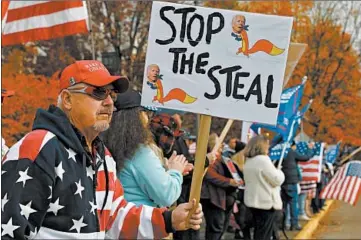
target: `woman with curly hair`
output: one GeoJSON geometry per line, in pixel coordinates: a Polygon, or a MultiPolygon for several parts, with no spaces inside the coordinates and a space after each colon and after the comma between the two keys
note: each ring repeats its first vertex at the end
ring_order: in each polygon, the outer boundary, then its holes
{"type": "MultiPolygon", "coordinates": [[[[148,125],[150,111],[140,105],[141,101],[141,96],[138,91],[130,90],[123,94],[119,94],[117,100],[114,104],[116,109],[113,116],[109,130],[104,133],[102,137],[105,144],[108,148],[115,160],[117,165],[117,175],[124,187],[124,195],[127,201],[135,203],[137,205],[143,205],[163,207],[172,205],[177,200],[180,195],[183,178],[182,174],[187,164],[187,162],[183,155],[179,155],[173,154],[168,163],[168,169],[164,169],[164,162],[159,149],[154,142],[153,137],[148,125]]],[[[169,129],[171,134],[172,129],[169,129]]]]}

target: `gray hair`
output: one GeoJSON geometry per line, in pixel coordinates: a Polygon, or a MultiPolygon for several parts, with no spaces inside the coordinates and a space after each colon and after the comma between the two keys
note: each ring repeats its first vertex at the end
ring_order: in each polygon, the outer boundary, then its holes
{"type": "MultiPolygon", "coordinates": [[[[232,25],[235,24],[237,16],[238,17],[243,17],[244,19],[246,18],[242,15],[238,14],[239,15],[235,15],[232,19],[232,25]]],[[[245,19],[245,21],[246,21],[246,20],[245,19]]]]}
{"type": "MultiPolygon", "coordinates": [[[[62,104],[63,104],[61,96],[64,90],[65,90],[64,88],[59,94],[57,98],[57,107],[61,109],[62,109],[62,104]]],[[[82,83],[78,83],[76,84],[71,86],[65,89],[71,90],[71,89],[78,88],[79,86],[83,87],[84,86],[85,88],[86,84],[82,83]]]]}
{"type": "Polygon", "coordinates": [[[147,74],[149,72],[152,67],[156,67],[160,70],[159,66],[156,64],[150,64],[149,66],[148,64],[147,70],[147,74]]]}

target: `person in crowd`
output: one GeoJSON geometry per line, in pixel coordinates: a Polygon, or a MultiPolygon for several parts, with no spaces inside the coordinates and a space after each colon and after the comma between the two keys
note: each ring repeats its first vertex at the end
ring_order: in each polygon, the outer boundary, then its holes
{"type": "Polygon", "coordinates": [[[225,146],[224,146],[222,154],[223,155],[230,158],[232,156],[236,153],[235,149],[236,145],[236,142],[239,140],[236,138],[230,138],[225,146]]]}
{"type": "Polygon", "coordinates": [[[284,181],[285,177],[283,172],[275,167],[268,155],[269,145],[268,139],[264,136],[260,135],[250,139],[245,149],[245,158],[246,158],[243,172],[244,174],[245,185],[244,202],[246,206],[250,208],[255,222],[254,239],[265,240],[270,240],[276,228],[275,223],[277,216],[276,210],[282,210],[282,202],[280,194],[280,187],[284,181]]]}
{"type": "MultiPolygon", "coordinates": [[[[1,94],[1,104],[3,104],[5,98],[13,96],[15,93],[15,92],[10,90],[2,89],[1,94]]],[[[1,157],[3,158],[5,154],[6,154],[9,149],[5,142],[5,140],[2,136],[1,151],[1,157]]]]}
{"type": "MultiPolygon", "coordinates": [[[[244,188],[241,188],[237,190],[237,199],[236,203],[238,211],[234,212],[235,220],[237,224],[240,228],[240,231],[236,231],[235,234],[235,239],[243,239],[247,240],[251,239],[251,229],[253,226],[253,219],[252,214],[250,210],[244,203],[244,188]]],[[[246,146],[247,145],[243,142],[242,142],[238,140],[236,142],[235,149],[235,153],[231,158],[237,165],[239,169],[242,173],[243,175],[244,163],[245,159],[244,158],[244,150],[246,146]]]]}
{"type": "MultiPolygon", "coordinates": [[[[187,164],[185,156],[172,154],[166,166],[162,156],[156,154],[160,152],[154,141],[149,125],[149,109],[145,108],[141,106],[141,94],[137,91],[129,89],[126,93],[118,94],[117,100],[114,104],[117,110],[113,115],[109,130],[105,132],[102,136],[104,142],[113,156],[117,165],[117,175],[123,185],[125,199],[136,204],[137,206],[141,205],[165,207],[171,206],[178,198],[181,192],[181,186],[183,179],[182,175],[187,164]]],[[[169,133],[176,130],[176,128],[169,129],[169,133]]]]}
{"type": "MultiPolygon", "coordinates": [[[[39,109],[36,114],[32,130],[9,150],[3,159],[1,180],[2,212],[2,239],[71,239],[159,239],[167,236],[171,231],[187,229],[186,218],[195,201],[180,205],[172,211],[148,206],[137,207],[124,199],[122,185],[116,177],[116,165],[109,151],[97,136],[109,127],[113,112],[113,103],[116,99],[117,93],[125,92],[130,84],[126,77],[111,76],[102,63],[94,60],[75,61],[60,73],[60,86],[57,106],[51,105],[48,110],[39,109]]],[[[196,213],[191,216],[190,227],[199,230],[202,219],[201,206],[197,206],[196,213]]]]}
{"type": "MultiPolygon", "coordinates": [[[[182,117],[176,113],[171,116],[177,124],[175,131],[174,129],[175,135],[175,141],[170,152],[177,152],[177,154],[182,154],[186,159],[193,167],[194,164],[194,159],[189,152],[187,142],[186,143],[187,136],[186,132],[180,130],[182,126],[182,117]]],[[[181,193],[177,201],[178,205],[189,201],[190,191],[192,179],[193,172],[191,169],[187,169],[187,173],[183,178],[181,193]]],[[[180,240],[180,239],[189,240],[195,240],[200,239],[200,230],[196,231],[192,229],[190,229],[183,231],[178,231],[173,234],[173,239],[180,240]]],[[[170,157],[170,154],[166,154],[165,157],[170,157]]]]}
{"type": "Polygon", "coordinates": [[[299,224],[299,219],[298,206],[299,198],[298,200],[299,192],[299,183],[301,182],[302,178],[297,162],[300,161],[308,161],[313,155],[313,143],[309,143],[308,148],[309,146],[310,151],[305,155],[299,154],[296,150],[296,142],[292,140],[291,147],[282,163],[282,170],[285,176],[285,180],[282,186],[282,190],[281,192],[283,204],[283,210],[286,214],[290,214],[290,226],[288,226],[286,216],[286,228],[292,231],[296,230],[297,232],[303,228],[299,224]],[[287,206],[290,205],[290,211],[287,211],[287,206]]]}
{"type": "Polygon", "coordinates": [[[187,135],[186,141],[188,148],[189,153],[193,158],[195,157],[196,149],[196,143],[197,137],[193,135],[189,135],[188,137],[187,135]]]}
{"type": "MultiPolygon", "coordinates": [[[[233,178],[229,168],[235,169],[243,180],[243,176],[237,166],[231,162],[232,167],[227,166],[221,154],[223,145],[221,145],[217,151],[216,158],[214,162],[210,164],[204,178],[202,187],[201,198],[202,205],[204,206],[204,210],[206,223],[206,239],[221,239],[229,224],[229,218],[234,204],[236,200],[236,189],[244,182],[238,182],[233,178]]],[[[208,152],[211,152],[214,147],[219,140],[216,133],[210,135],[208,143],[208,152]]]]}

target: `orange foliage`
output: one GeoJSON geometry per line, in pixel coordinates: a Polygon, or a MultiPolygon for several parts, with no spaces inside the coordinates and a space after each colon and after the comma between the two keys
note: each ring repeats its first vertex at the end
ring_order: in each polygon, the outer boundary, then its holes
{"type": "Polygon", "coordinates": [[[2,88],[13,90],[15,91],[15,95],[9,98],[5,98],[2,107],[2,137],[4,137],[8,146],[12,145],[30,131],[32,126],[36,111],[39,108],[47,108],[51,104],[56,104],[56,99],[58,92],[58,82],[56,79],[57,74],[50,78],[38,75],[21,73],[18,67],[23,61],[21,51],[16,50],[13,54],[10,55],[10,60],[2,66],[2,88]]]}

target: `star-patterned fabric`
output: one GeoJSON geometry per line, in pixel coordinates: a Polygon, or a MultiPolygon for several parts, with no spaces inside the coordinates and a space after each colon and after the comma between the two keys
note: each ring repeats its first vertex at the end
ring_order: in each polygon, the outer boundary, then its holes
{"type": "Polygon", "coordinates": [[[2,163],[1,199],[2,205],[2,212],[1,239],[31,239],[35,237],[39,239],[102,239],[135,238],[159,239],[167,236],[164,213],[165,209],[159,209],[146,206],[136,207],[131,203],[127,203],[123,196],[123,189],[116,177],[116,170],[115,163],[109,152],[100,141],[92,157],[69,147],[65,144],[52,132],[40,129],[32,131],[12,147],[4,157],[2,163]]]}

